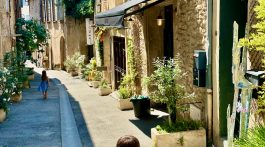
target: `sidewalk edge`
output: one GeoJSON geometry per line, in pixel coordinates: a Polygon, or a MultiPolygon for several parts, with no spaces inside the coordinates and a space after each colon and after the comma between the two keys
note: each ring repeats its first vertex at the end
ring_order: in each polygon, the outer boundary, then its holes
{"type": "Polygon", "coordinates": [[[59,89],[60,103],[60,107],[61,125],[61,131],[62,143],[62,147],[70,147],[68,146],[75,147],[82,147],[82,145],[78,130],[74,116],[70,103],[69,98],[64,85],[62,84],[57,80],[52,80],[59,89]]]}

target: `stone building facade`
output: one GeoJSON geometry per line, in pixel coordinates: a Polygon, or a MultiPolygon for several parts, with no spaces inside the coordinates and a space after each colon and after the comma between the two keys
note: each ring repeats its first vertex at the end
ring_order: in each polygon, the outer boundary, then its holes
{"type": "MultiPolygon", "coordinates": [[[[116,72],[115,58],[115,48],[114,37],[123,37],[125,40],[125,50],[126,52],[128,38],[132,38],[133,42],[133,49],[138,56],[137,70],[140,75],[137,79],[136,82],[138,89],[142,94],[147,94],[147,90],[143,87],[141,87],[141,79],[144,77],[152,74],[154,70],[153,62],[156,57],[162,58],[166,56],[170,57],[174,57],[178,55],[182,63],[182,70],[188,75],[180,81],[185,86],[188,93],[195,93],[196,108],[197,106],[200,110],[200,119],[206,123],[206,119],[207,113],[206,108],[207,102],[206,104],[207,97],[206,88],[200,88],[193,85],[193,59],[194,50],[203,50],[208,52],[207,23],[207,0],[175,1],[167,0],[163,2],[147,9],[134,15],[124,19],[125,29],[107,29],[104,35],[104,63],[107,68],[107,73],[105,77],[111,82],[114,90],[117,89],[117,80],[115,76],[116,72]],[[159,15],[163,15],[164,20],[168,15],[172,16],[171,20],[165,20],[162,26],[156,25],[156,20],[159,15]],[[167,33],[169,33],[172,31],[172,38],[171,42],[167,42],[165,38],[167,33]],[[170,43],[172,43],[172,47],[164,45],[170,43]],[[169,26],[171,26],[172,30],[166,31],[169,26]],[[130,17],[134,21],[128,21],[130,17]],[[171,48],[172,52],[166,50],[171,48]]],[[[109,9],[116,5],[112,5],[117,1],[107,1],[110,3],[107,8],[109,9]]],[[[132,8],[136,10],[142,8],[145,4],[141,4],[132,8]]],[[[101,6],[101,8],[106,8],[106,6],[101,6]]],[[[126,72],[126,67],[123,71],[126,72]]],[[[105,5],[107,3],[100,3],[105,5]]]]}
{"type": "Polygon", "coordinates": [[[6,52],[10,51],[13,46],[14,48],[15,38],[15,21],[16,15],[15,10],[17,6],[17,4],[15,0],[0,0],[0,59],[2,59],[5,52],[6,52]]]}
{"type": "Polygon", "coordinates": [[[63,2],[60,0],[30,0],[30,14],[33,19],[39,20],[45,25],[48,30],[50,34],[49,45],[45,49],[44,56],[48,57],[48,61],[46,61],[50,69],[51,68],[61,69],[65,66],[63,64],[67,56],[72,56],[74,53],[79,52],[84,55],[88,55],[88,47],[86,41],[86,26],[84,18],[79,19],[68,16],[65,15],[65,11],[63,6],[63,2]]]}

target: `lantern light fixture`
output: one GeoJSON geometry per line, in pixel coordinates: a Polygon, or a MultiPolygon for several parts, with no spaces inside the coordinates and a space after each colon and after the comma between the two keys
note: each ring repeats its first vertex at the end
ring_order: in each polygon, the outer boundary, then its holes
{"type": "Polygon", "coordinates": [[[158,17],[156,18],[157,22],[158,27],[159,26],[162,26],[163,24],[164,19],[163,18],[160,10],[160,13],[158,17]]]}

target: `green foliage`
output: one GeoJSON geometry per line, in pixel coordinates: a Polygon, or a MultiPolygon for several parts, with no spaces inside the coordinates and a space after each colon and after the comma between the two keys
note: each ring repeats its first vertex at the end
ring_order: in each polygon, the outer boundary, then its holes
{"type": "Polygon", "coordinates": [[[35,73],[34,72],[33,69],[35,68],[25,68],[25,71],[27,75],[31,75],[35,73]]]}
{"type": "Polygon", "coordinates": [[[94,12],[94,0],[63,0],[64,6],[65,6],[66,14],[67,16],[71,16],[76,18],[87,17],[92,17],[94,12]]]}
{"type": "Polygon", "coordinates": [[[102,79],[99,85],[99,88],[110,88],[109,84],[108,83],[104,78],[103,81],[102,79]]]}
{"type": "Polygon", "coordinates": [[[120,98],[121,99],[126,99],[131,97],[132,95],[131,91],[129,90],[125,87],[120,87],[118,91],[120,98]]]}
{"type": "Polygon", "coordinates": [[[177,101],[185,97],[187,97],[184,86],[178,83],[177,81],[181,79],[186,75],[182,73],[180,66],[180,62],[177,56],[175,59],[165,60],[167,59],[161,59],[157,58],[154,62],[155,72],[149,77],[144,78],[143,83],[143,85],[145,85],[149,87],[150,98],[154,101],[156,102],[163,103],[167,104],[168,113],[174,117],[173,121],[171,117],[170,116],[169,121],[170,123],[175,122],[177,107],[176,105],[177,101]]]}
{"type": "Polygon", "coordinates": [[[136,94],[136,87],[135,82],[137,74],[136,74],[135,57],[134,59],[133,44],[132,39],[128,38],[127,54],[128,72],[128,73],[123,76],[119,89],[119,93],[121,91],[125,97],[123,98],[129,98],[134,95],[136,94]]]}
{"type": "Polygon", "coordinates": [[[94,58],[93,57],[90,61],[90,63],[84,66],[83,67],[82,69],[83,77],[86,78],[90,75],[91,75],[92,71],[95,71],[97,66],[96,59],[94,58]]]}
{"type": "Polygon", "coordinates": [[[18,51],[27,52],[31,52],[31,53],[38,49],[40,46],[44,46],[47,45],[48,38],[49,36],[48,32],[45,27],[41,24],[34,20],[26,20],[23,18],[18,18],[16,21],[16,32],[17,34],[21,34],[22,36],[17,37],[16,46],[18,51]]]}
{"type": "Polygon", "coordinates": [[[259,126],[257,127],[253,128],[255,129],[250,129],[247,134],[248,135],[246,135],[241,138],[234,141],[235,146],[242,147],[264,147],[265,145],[265,127],[263,126],[259,126]]]}
{"type": "Polygon", "coordinates": [[[178,120],[180,121],[175,121],[177,122],[171,125],[170,126],[168,122],[165,122],[164,124],[156,126],[157,131],[161,134],[175,132],[185,131],[192,130],[198,130],[201,126],[202,128],[202,123],[200,121],[190,120],[180,120],[182,121],[178,120]]]}
{"type": "Polygon", "coordinates": [[[103,76],[102,77],[102,72],[98,71],[95,71],[95,73],[94,80],[97,81],[101,81],[101,80],[103,76]]]}
{"type": "Polygon", "coordinates": [[[90,17],[93,16],[94,10],[94,2],[91,0],[85,0],[81,1],[81,2],[77,4],[76,9],[78,16],[86,17],[90,17]]]}
{"type": "Polygon", "coordinates": [[[103,41],[98,40],[98,50],[100,61],[101,66],[105,65],[104,64],[104,46],[103,41]]]}
{"type": "Polygon", "coordinates": [[[83,65],[85,59],[85,55],[82,55],[78,52],[77,52],[71,57],[68,56],[65,62],[64,63],[64,64],[66,68],[67,69],[71,71],[75,71],[79,69],[80,67],[81,69],[82,63],[83,65]]]}
{"type": "Polygon", "coordinates": [[[4,109],[4,111],[8,112],[8,106],[10,99],[11,94],[12,94],[15,87],[15,84],[16,80],[5,67],[2,67],[0,70],[0,109],[4,109]]]}

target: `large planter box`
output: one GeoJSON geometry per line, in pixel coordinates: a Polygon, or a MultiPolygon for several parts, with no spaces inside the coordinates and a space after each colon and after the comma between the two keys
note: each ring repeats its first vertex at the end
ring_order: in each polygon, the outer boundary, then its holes
{"type": "Polygon", "coordinates": [[[159,132],[155,129],[157,128],[152,128],[151,131],[151,136],[153,143],[153,147],[206,147],[206,133],[205,129],[196,130],[177,132],[173,133],[159,134],[159,132]]]}
{"type": "Polygon", "coordinates": [[[11,101],[14,102],[20,102],[22,99],[22,94],[16,94],[11,96],[11,101]]]}
{"type": "Polygon", "coordinates": [[[5,113],[4,109],[0,109],[0,123],[4,121],[6,117],[6,111],[5,113]]]}
{"type": "Polygon", "coordinates": [[[102,96],[109,95],[112,91],[112,89],[110,88],[99,88],[98,91],[99,95],[102,96]]]}
{"type": "Polygon", "coordinates": [[[130,103],[130,98],[126,99],[119,99],[118,102],[118,106],[120,110],[129,110],[133,109],[133,106],[131,101],[130,103]]]}
{"type": "Polygon", "coordinates": [[[90,87],[97,88],[99,87],[100,81],[90,81],[90,87]]]}

